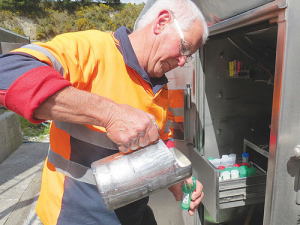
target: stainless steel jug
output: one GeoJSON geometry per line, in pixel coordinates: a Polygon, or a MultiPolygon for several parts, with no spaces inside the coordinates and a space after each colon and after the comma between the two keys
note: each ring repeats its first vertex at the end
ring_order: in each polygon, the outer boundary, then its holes
{"type": "Polygon", "coordinates": [[[161,139],[158,142],[126,155],[118,153],[95,162],[91,166],[98,190],[106,206],[109,210],[113,210],[150,195],[156,192],[173,185],[188,178],[192,175],[192,166],[190,161],[179,151],[174,148],[170,151],[161,139]]]}

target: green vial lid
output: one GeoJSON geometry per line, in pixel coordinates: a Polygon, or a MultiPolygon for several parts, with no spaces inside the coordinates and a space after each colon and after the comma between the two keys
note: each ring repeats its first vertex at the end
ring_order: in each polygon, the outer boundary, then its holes
{"type": "Polygon", "coordinates": [[[228,168],[228,167],[223,170],[226,171],[231,172],[232,170],[232,168],[228,168]]]}
{"type": "Polygon", "coordinates": [[[214,157],[208,157],[207,160],[214,160],[214,157]]]}
{"type": "Polygon", "coordinates": [[[249,168],[248,169],[248,174],[249,178],[250,176],[254,176],[256,173],[256,168],[252,167],[251,167],[249,168]]]}
{"type": "Polygon", "coordinates": [[[225,171],[220,169],[219,168],[220,174],[220,175],[225,171]]]}
{"type": "Polygon", "coordinates": [[[182,191],[185,192],[189,192],[193,191],[193,185],[188,183],[184,183],[182,187],[182,191]]]}
{"type": "Polygon", "coordinates": [[[242,166],[238,168],[239,172],[239,176],[242,177],[247,177],[248,173],[246,166],[242,166]]]}

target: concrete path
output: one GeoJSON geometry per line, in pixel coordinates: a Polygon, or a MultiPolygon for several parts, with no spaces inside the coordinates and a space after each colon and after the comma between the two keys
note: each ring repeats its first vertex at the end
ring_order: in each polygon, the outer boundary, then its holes
{"type": "MultiPolygon", "coordinates": [[[[42,225],[36,214],[34,209],[40,190],[40,186],[43,164],[47,154],[49,143],[25,143],[5,160],[0,166],[0,225],[42,225]]],[[[183,212],[180,207],[180,202],[176,202],[171,192],[166,189],[151,196],[149,204],[154,212],[158,225],[189,225],[193,224],[193,217],[188,216],[187,212],[183,212]]]]}
{"type": "Polygon", "coordinates": [[[25,143],[8,157],[0,166],[0,225],[36,225],[41,224],[35,214],[34,209],[40,190],[40,183],[43,163],[46,157],[49,144],[47,143],[25,143]]]}

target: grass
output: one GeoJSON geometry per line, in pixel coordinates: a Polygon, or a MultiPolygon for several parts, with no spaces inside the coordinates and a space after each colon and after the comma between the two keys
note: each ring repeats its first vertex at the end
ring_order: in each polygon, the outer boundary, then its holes
{"type": "Polygon", "coordinates": [[[33,124],[31,123],[23,117],[20,116],[20,118],[21,128],[24,136],[33,137],[41,137],[45,135],[49,134],[49,126],[46,126],[42,124],[33,124]]]}

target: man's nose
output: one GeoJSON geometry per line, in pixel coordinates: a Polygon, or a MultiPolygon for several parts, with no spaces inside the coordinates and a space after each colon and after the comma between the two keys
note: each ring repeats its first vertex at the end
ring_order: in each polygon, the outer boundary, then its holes
{"type": "Polygon", "coordinates": [[[186,62],[187,57],[188,56],[182,55],[178,57],[177,58],[178,62],[178,66],[182,67],[183,66],[184,66],[186,62]]]}

